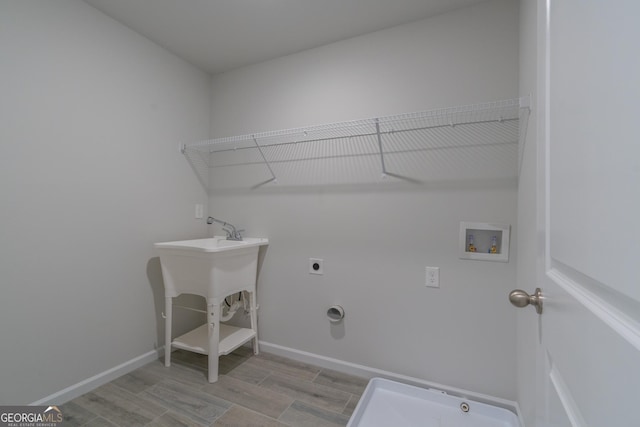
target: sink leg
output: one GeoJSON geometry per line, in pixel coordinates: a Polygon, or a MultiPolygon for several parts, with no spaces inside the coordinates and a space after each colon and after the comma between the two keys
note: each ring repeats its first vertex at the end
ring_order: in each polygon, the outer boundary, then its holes
{"type": "Polygon", "coordinates": [[[171,350],[172,336],[172,297],[166,297],[165,300],[165,363],[165,367],[169,367],[170,365],[171,350]]]}
{"type": "Polygon", "coordinates": [[[250,320],[251,328],[255,333],[255,337],[253,340],[253,350],[255,355],[259,354],[258,334],[257,321],[257,311],[256,304],[255,291],[251,291],[253,292],[248,292],[250,301],[250,320]]]}
{"type": "Polygon", "coordinates": [[[208,332],[209,332],[208,355],[208,381],[211,383],[217,382],[218,378],[219,345],[220,323],[220,305],[216,303],[207,304],[208,332]]]}

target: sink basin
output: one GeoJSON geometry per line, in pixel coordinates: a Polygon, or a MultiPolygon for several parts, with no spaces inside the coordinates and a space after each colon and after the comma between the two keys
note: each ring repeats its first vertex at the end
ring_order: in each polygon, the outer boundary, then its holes
{"type": "Polygon", "coordinates": [[[200,295],[208,299],[216,299],[223,298],[241,289],[249,290],[255,288],[257,269],[257,258],[259,247],[268,244],[268,238],[246,238],[242,241],[232,241],[220,236],[211,238],[155,243],[155,247],[160,257],[165,290],[165,297],[175,297],[183,293],[200,295]]]}
{"type": "Polygon", "coordinates": [[[157,243],[154,246],[158,249],[175,249],[187,251],[212,252],[217,252],[226,251],[241,247],[246,247],[259,246],[268,244],[268,239],[262,238],[245,238],[241,241],[228,240],[224,237],[220,236],[217,236],[210,238],[157,243]]]}

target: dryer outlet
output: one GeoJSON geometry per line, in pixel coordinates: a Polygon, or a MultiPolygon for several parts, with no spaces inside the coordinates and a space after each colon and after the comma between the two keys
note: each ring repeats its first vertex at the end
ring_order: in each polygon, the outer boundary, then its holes
{"type": "Polygon", "coordinates": [[[314,258],[309,258],[309,274],[323,275],[323,261],[322,259],[314,258]]]}

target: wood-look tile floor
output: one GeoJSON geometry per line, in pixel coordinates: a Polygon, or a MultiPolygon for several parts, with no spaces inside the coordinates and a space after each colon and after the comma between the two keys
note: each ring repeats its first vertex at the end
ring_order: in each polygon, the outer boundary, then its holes
{"type": "Polygon", "coordinates": [[[243,347],[219,360],[219,381],[213,384],[207,383],[207,356],[179,350],[172,353],[172,367],[165,368],[162,360],[155,361],[60,406],[67,426],[81,426],[94,427],[111,426],[132,427],[141,426],[166,427],[181,426],[272,427],[308,427],[345,426],[367,384],[367,380],[265,353],[254,356],[251,349],[243,347]]]}

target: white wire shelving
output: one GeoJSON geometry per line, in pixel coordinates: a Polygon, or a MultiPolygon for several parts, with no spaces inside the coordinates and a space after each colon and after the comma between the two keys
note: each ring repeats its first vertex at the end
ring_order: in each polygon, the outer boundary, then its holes
{"type": "Polygon", "coordinates": [[[191,165],[204,187],[210,191],[226,189],[254,189],[278,186],[297,186],[367,184],[392,181],[419,184],[442,181],[487,180],[517,178],[529,113],[529,97],[359,120],[199,141],[181,145],[181,150],[191,165]]]}

